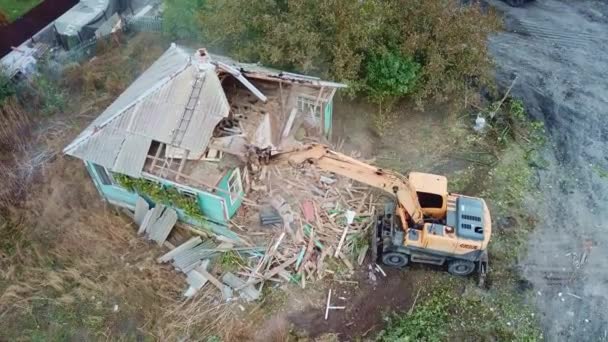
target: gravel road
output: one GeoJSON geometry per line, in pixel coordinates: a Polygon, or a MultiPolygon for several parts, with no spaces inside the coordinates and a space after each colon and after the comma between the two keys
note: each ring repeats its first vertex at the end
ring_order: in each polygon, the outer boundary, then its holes
{"type": "Polygon", "coordinates": [[[518,79],[513,91],[513,95],[523,99],[531,115],[545,122],[550,138],[544,156],[550,166],[537,171],[539,189],[543,195],[542,200],[531,201],[531,207],[538,212],[540,221],[530,239],[528,254],[520,260],[521,272],[534,286],[535,301],[540,313],[547,341],[608,341],[608,210],[608,2],[588,0],[572,1],[539,0],[522,8],[512,8],[499,1],[490,0],[491,4],[504,13],[506,31],[491,38],[490,49],[495,58],[499,82],[506,87],[516,74],[518,79]]]}

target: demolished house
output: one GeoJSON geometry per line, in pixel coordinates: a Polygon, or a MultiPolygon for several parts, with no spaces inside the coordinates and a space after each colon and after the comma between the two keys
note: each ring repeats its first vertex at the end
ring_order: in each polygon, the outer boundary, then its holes
{"type": "Polygon", "coordinates": [[[182,208],[176,208],[180,220],[196,225],[226,225],[242,204],[251,169],[272,151],[289,148],[303,139],[321,140],[332,132],[332,101],[336,90],[346,85],[323,81],[317,78],[275,70],[254,64],[239,63],[227,57],[212,55],[205,50],[191,51],[173,44],[170,48],[132,84],[72,142],[64,149],[64,153],[83,160],[100,194],[110,203],[133,210],[140,195],[153,204],[153,198],[129,188],[119,179],[145,179],[163,187],[173,189],[196,205],[201,215],[194,216],[182,208]]]}

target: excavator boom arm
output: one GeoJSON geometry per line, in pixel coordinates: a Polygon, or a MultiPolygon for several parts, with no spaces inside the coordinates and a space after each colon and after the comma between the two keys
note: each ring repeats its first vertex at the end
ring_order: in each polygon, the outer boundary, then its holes
{"type": "Polygon", "coordinates": [[[326,146],[318,144],[312,144],[298,150],[278,154],[272,157],[273,161],[285,161],[297,164],[301,164],[305,162],[313,163],[323,170],[353,179],[359,182],[382,190],[395,196],[401,210],[407,214],[414,224],[423,224],[423,213],[415,189],[403,175],[372,166],[338,152],[332,151],[326,146]]]}

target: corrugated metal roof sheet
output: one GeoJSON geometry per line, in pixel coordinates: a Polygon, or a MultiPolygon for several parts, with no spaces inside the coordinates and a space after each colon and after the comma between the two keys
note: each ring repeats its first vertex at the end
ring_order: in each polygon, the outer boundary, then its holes
{"type": "Polygon", "coordinates": [[[190,57],[180,48],[173,46],[166,52],[147,70],[83,132],[69,146],[64,149],[65,153],[96,163],[116,172],[125,173],[132,176],[139,176],[152,140],[187,149],[195,153],[202,153],[206,149],[215,127],[223,117],[228,115],[229,105],[213,65],[192,63],[190,57]],[[174,137],[181,124],[185,129],[183,138],[176,142],[174,137]],[[204,80],[200,88],[200,93],[193,91],[195,82],[198,77],[204,80]],[[186,110],[189,102],[192,107],[187,115],[186,110]]]}
{"type": "Polygon", "coordinates": [[[57,19],[54,23],[57,33],[61,35],[74,36],[85,26],[102,17],[105,12],[109,8],[110,2],[109,0],[81,0],[81,1],[57,19]]]}
{"type": "MultiPolygon", "coordinates": [[[[159,59],[138,78],[97,118],[68,146],[64,149],[64,153],[101,165],[111,170],[134,176],[139,176],[143,168],[148,150],[153,140],[189,150],[195,154],[202,154],[209,144],[215,127],[223,118],[228,116],[230,107],[216,72],[216,66],[200,56],[191,59],[191,53],[173,44],[159,59]]],[[[210,57],[235,66],[243,71],[264,73],[268,76],[305,82],[310,85],[337,87],[344,86],[338,83],[328,82],[307,76],[285,73],[253,64],[239,63],[226,57],[218,56],[210,57]]]]}
{"type": "Polygon", "coordinates": [[[287,72],[267,67],[254,63],[247,63],[239,62],[229,57],[220,55],[210,54],[213,61],[221,62],[236,68],[247,76],[248,73],[254,73],[263,74],[266,76],[284,80],[297,82],[319,87],[345,88],[348,85],[340,83],[321,80],[320,78],[310,76],[287,72]]]}
{"type": "Polygon", "coordinates": [[[215,127],[223,118],[228,116],[230,107],[218,77],[214,69],[210,69],[205,72],[205,78],[201,90],[201,94],[194,110],[194,114],[191,119],[188,126],[182,142],[181,147],[189,150],[197,154],[202,152],[207,146],[212,136],[215,127]]]}
{"type": "Polygon", "coordinates": [[[130,117],[127,112],[127,115],[122,116],[113,121],[105,127],[94,134],[84,143],[79,144],[67,153],[71,155],[103,166],[113,170],[114,163],[119,152],[125,137],[124,133],[129,123],[130,117]]]}
{"type": "Polygon", "coordinates": [[[190,55],[180,47],[173,45],[141,75],[101,114],[69,145],[63,150],[70,155],[70,151],[78,144],[92,135],[118,116],[123,114],[129,107],[133,106],[139,101],[152,93],[165,84],[174,76],[185,69],[190,64],[190,55]]]}
{"type": "Polygon", "coordinates": [[[113,171],[125,174],[134,177],[139,177],[145,163],[147,154],[151,144],[152,139],[143,136],[132,134],[128,134],[124,140],[122,146],[114,164],[113,171]]]}

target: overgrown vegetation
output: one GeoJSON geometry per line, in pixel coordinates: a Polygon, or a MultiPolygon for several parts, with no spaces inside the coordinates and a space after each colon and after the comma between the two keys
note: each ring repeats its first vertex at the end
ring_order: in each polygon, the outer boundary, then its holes
{"type": "Polygon", "coordinates": [[[122,54],[113,53],[117,47],[116,42],[99,40],[96,47],[97,57],[86,62],[68,64],[63,70],[59,83],[62,88],[67,90],[72,96],[77,95],[102,99],[117,97],[129,86],[131,82],[149,66],[164,50],[169,45],[162,36],[151,34],[139,34],[136,42],[125,41],[121,43],[126,46],[122,54]]]}
{"type": "Polygon", "coordinates": [[[1,18],[4,16],[6,19],[6,23],[9,23],[17,19],[22,16],[35,6],[42,2],[42,0],[0,0],[0,26],[2,26],[2,22],[1,18]]]}
{"type": "Polygon", "coordinates": [[[237,251],[232,250],[224,252],[219,256],[218,261],[219,265],[221,265],[222,270],[229,271],[234,271],[238,269],[244,264],[244,262],[241,256],[237,251]]]}
{"type": "Polygon", "coordinates": [[[397,51],[387,51],[382,53],[371,53],[365,61],[365,87],[370,97],[374,102],[381,103],[389,99],[394,99],[411,93],[414,89],[419,76],[419,72],[422,67],[410,56],[406,56],[397,51]]]}
{"type": "Polygon", "coordinates": [[[477,3],[463,6],[457,1],[392,0],[388,1],[375,0],[363,1],[339,0],[324,1],[312,0],[297,1],[239,0],[207,0],[206,7],[198,12],[204,27],[204,36],[216,48],[227,51],[241,59],[256,61],[292,70],[319,74],[349,83],[352,91],[360,91],[374,99],[399,98],[411,94],[420,103],[431,98],[445,100],[467,88],[491,85],[491,65],[486,48],[486,35],[501,26],[492,9],[482,10],[477,3]]]}
{"type": "Polygon", "coordinates": [[[142,178],[135,178],[120,174],[114,174],[114,179],[124,188],[148,197],[156,203],[160,203],[183,210],[185,214],[195,219],[206,220],[205,216],[201,212],[196,199],[190,196],[186,196],[178,191],[175,187],[165,185],[142,178]]]}
{"type": "Polygon", "coordinates": [[[540,339],[542,335],[537,326],[537,322],[531,309],[523,304],[523,297],[506,292],[500,292],[489,295],[473,290],[465,290],[459,280],[447,275],[439,276],[435,284],[425,286],[421,301],[412,313],[404,315],[392,315],[387,318],[387,326],[378,337],[378,341],[430,341],[463,340],[474,341],[485,340],[508,341],[535,341],[540,339]]]}
{"type": "Polygon", "coordinates": [[[2,105],[6,100],[7,99],[12,96],[16,94],[15,86],[14,84],[6,74],[4,70],[0,69],[0,105],[2,105]]]}
{"type": "Polygon", "coordinates": [[[163,29],[172,39],[187,39],[194,40],[201,37],[202,30],[203,30],[201,21],[197,19],[199,11],[204,11],[204,6],[205,0],[164,0],[165,9],[162,14],[163,16],[163,29]]]}

